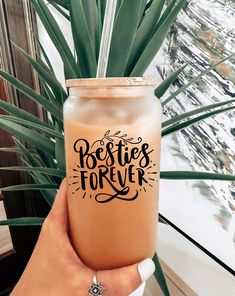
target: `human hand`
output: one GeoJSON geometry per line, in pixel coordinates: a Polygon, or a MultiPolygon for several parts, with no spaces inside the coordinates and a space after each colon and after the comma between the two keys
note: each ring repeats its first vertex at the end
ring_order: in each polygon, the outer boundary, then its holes
{"type": "MultiPolygon", "coordinates": [[[[66,189],[67,189],[66,181],[64,180],[61,185],[52,208],[42,227],[39,238],[32,255],[22,276],[11,295],[16,296],[80,296],[89,295],[88,291],[93,281],[94,271],[83,264],[75,252],[70,242],[68,234],[68,217],[66,189]]],[[[117,269],[96,272],[98,282],[105,287],[104,296],[127,296],[151,276],[154,271],[154,264],[151,259],[146,259],[140,263],[117,269]]]]}

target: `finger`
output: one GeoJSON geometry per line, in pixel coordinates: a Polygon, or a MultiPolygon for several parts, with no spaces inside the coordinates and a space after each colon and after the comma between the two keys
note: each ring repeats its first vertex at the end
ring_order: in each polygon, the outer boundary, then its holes
{"type": "Polygon", "coordinates": [[[130,294],[135,290],[152,275],[155,269],[155,266],[153,262],[149,257],[138,264],[134,264],[129,266],[117,269],[97,272],[97,279],[101,284],[105,286],[106,290],[105,291],[106,295],[119,296],[126,296],[130,294]]]}
{"type": "Polygon", "coordinates": [[[57,222],[65,223],[67,220],[68,213],[67,204],[67,183],[66,178],[64,178],[56,195],[55,200],[53,204],[52,208],[48,216],[49,217],[53,217],[56,221],[57,222]]]}

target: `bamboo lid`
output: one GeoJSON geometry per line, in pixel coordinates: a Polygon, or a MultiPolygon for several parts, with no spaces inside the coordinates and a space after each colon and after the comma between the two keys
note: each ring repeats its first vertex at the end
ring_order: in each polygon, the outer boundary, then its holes
{"type": "Polygon", "coordinates": [[[109,77],[105,78],[92,78],[72,79],[66,80],[66,86],[69,87],[96,87],[103,86],[101,87],[108,86],[112,87],[119,86],[123,87],[134,86],[156,86],[159,82],[157,78],[153,77],[109,77]]]}

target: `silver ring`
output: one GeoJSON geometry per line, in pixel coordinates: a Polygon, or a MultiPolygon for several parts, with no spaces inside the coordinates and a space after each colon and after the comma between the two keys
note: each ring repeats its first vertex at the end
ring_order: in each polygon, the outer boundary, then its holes
{"type": "Polygon", "coordinates": [[[90,295],[95,296],[104,295],[102,294],[105,289],[105,287],[101,285],[101,284],[97,282],[97,278],[95,273],[93,277],[93,282],[89,288],[88,292],[89,294],[90,295]]]}

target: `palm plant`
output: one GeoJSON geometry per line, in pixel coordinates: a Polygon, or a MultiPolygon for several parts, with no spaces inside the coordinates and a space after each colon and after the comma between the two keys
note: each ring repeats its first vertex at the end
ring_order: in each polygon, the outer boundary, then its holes
{"type": "MultiPolygon", "coordinates": [[[[32,176],[33,184],[23,184],[2,188],[0,191],[39,190],[51,207],[58,187],[65,174],[64,144],[62,106],[68,96],[68,92],[58,81],[54,70],[46,53],[39,40],[35,37],[38,53],[36,61],[22,49],[14,45],[17,49],[38,74],[41,88],[40,94],[35,91],[3,70],[0,70],[0,75],[17,89],[42,106],[47,114],[47,120],[43,121],[33,115],[22,110],[15,106],[0,100],[0,108],[4,109],[10,115],[0,115],[0,127],[13,135],[15,148],[3,147],[0,151],[10,151],[19,153],[22,157],[23,166],[1,167],[0,170],[11,170],[26,171],[32,176]]],[[[171,0],[166,7],[166,0],[118,0],[114,27],[107,72],[107,76],[142,76],[150,63],[160,48],[170,28],[181,9],[186,4],[187,0],[171,0]]],[[[74,42],[75,54],[73,54],[53,15],[44,0],[29,0],[34,8],[58,52],[64,66],[64,78],[95,77],[96,73],[105,4],[105,0],[48,0],[58,11],[65,20],[70,22],[74,42]]],[[[234,99],[228,101],[212,104],[174,117],[163,122],[162,137],[178,131],[206,118],[235,108],[234,99]]],[[[198,80],[221,63],[232,56],[222,59],[219,63],[211,65],[188,83],[163,100],[163,96],[173,82],[184,70],[187,64],[173,73],[159,85],[155,91],[156,99],[160,100],[164,106],[198,80]]],[[[170,171],[161,171],[161,178],[170,179],[210,179],[235,180],[234,176],[218,174],[208,172],[170,171]]],[[[38,217],[22,217],[0,221],[0,225],[41,225],[45,219],[38,217]]],[[[157,266],[155,276],[159,283],[164,295],[170,295],[156,254],[153,258],[157,266]]]]}

